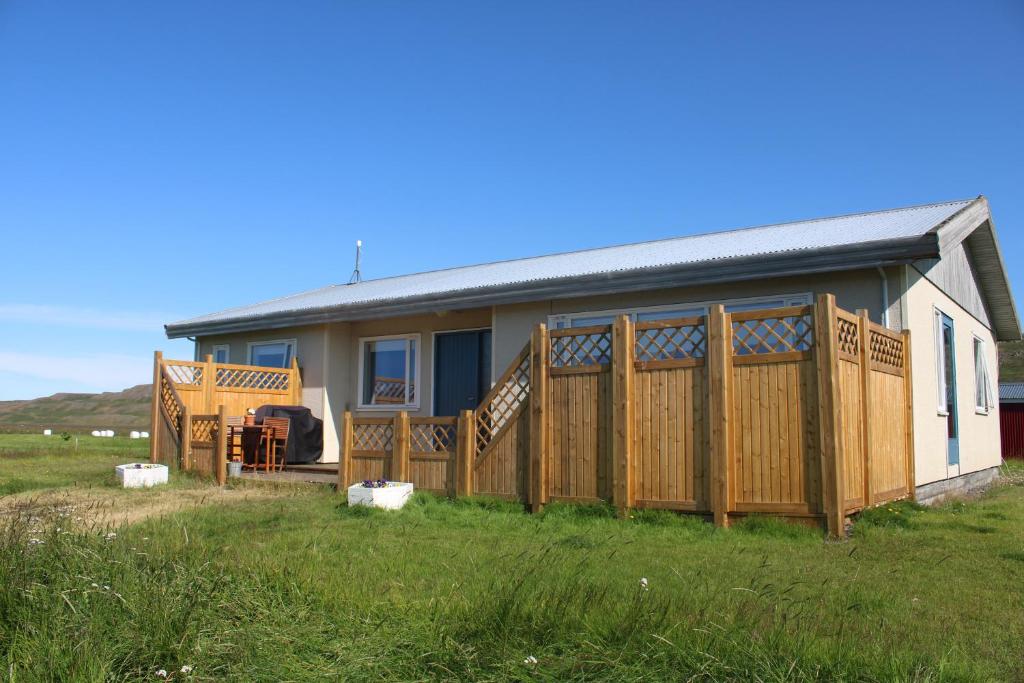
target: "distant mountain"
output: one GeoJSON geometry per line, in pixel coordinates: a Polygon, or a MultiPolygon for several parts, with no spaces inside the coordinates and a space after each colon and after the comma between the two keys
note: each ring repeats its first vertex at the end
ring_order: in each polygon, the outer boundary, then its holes
{"type": "Polygon", "coordinates": [[[149,430],[151,384],[133,386],[120,392],[107,392],[96,394],[72,393],[58,393],[51,396],[29,400],[9,401],[0,401],[0,429],[8,430],[39,429],[43,428],[89,430],[107,428],[117,430],[149,430]]]}
{"type": "Polygon", "coordinates": [[[1024,341],[1015,341],[1011,342],[999,342],[999,381],[1024,381],[1024,341]]]}

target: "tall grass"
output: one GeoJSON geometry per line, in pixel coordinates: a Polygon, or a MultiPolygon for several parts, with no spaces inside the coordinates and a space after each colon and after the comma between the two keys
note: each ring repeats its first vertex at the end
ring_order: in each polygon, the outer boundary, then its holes
{"type": "MultiPolygon", "coordinates": [[[[558,681],[727,680],[961,680],[987,677],[992,671],[955,651],[916,651],[886,637],[887,606],[857,585],[851,548],[825,548],[816,532],[760,519],[724,533],[700,521],[663,513],[638,514],[631,520],[617,520],[601,509],[554,506],[542,515],[525,515],[519,506],[497,501],[446,501],[418,493],[410,508],[397,514],[339,506],[335,497],[320,495],[179,515],[120,530],[112,537],[103,529],[69,530],[59,507],[46,519],[23,514],[8,519],[0,532],[0,668],[14,680],[154,680],[161,669],[173,680],[533,680],[558,681]],[[785,564],[781,553],[823,558],[824,571],[785,564]],[[660,562],[656,555],[663,546],[677,553],[660,562]],[[680,561],[686,554],[702,556],[700,561],[680,561]]],[[[869,535],[912,533],[884,524],[871,527],[869,535]]],[[[939,519],[966,513],[938,511],[939,519]]]]}

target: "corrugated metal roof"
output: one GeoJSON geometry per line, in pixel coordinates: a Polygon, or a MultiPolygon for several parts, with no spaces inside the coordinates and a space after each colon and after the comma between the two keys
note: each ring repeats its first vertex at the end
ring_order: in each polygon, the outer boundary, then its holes
{"type": "Polygon", "coordinates": [[[1024,401],[1024,382],[1005,382],[999,384],[999,395],[1000,401],[1024,401]]]}
{"type": "Polygon", "coordinates": [[[348,306],[397,301],[405,299],[549,280],[605,274],[800,251],[857,245],[878,241],[923,236],[975,200],[963,200],[920,206],[778,224],[491,263],[365,281],[350,285],[334,285],[243,307],[234,308],[174,323],[168,327],[190,326],[258,318],[266,315],[308,311],[342,309],[348,306]]]}

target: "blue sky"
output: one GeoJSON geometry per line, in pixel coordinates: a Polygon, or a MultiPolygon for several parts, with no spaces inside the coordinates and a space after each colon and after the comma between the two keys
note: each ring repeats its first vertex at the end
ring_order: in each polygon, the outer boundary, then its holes
{"type": "Polygon", "coordinates": [[[1016,0],[951,3],[415,2],[64,2],[13,0],[0,5],[0,399],[25,398],[61,391],[113,390],[148,381],[154,347],[174,357],[191,357],[189,343],[163,339],[162,322],[348,280],[355,238],[364,239],[364,274],[370,277],[726,228],[987,194],[1018,297],[1024,280],[1024,170],[1024,4],[1016,0]]]}

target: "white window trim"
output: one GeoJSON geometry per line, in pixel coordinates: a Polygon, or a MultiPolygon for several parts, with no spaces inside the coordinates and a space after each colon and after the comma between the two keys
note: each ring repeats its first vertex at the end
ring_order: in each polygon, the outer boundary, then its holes
{"type": "Polygon", "coordinates": [[[989,415],[994,404],[994,400],[992,385],[993,384],[991,375],[989,371],[987,353],[987,345],[984,339],[975,334],[972,334],[972,353],[975,366],[974,378],[975,384],[974,401],[976,414],[983,415],[989,415]],[[984,401],[986,405],[978,405],[977,400],[979,387],[977,385],[978,374],[979,368],[977,367],[979,356],[981,361],[981,371],[985,379],[984,401]],[[980,347],[980,352],[976,350],[980,347]]]}
{"type": "MultiPolygon", "coordinates": [[[[254,365],[252,352],[254,346],[277,344],[291,344],[291,360],[297,359],[298,353],[297,341],[295,338],[287,339],[266,340],[252,341],[247,343],[247,359],[249,365],[254,365]]],[[[291,361],[285,366],[290,368],[291,361]]]]}
{"type": "Polygon", "coordinates": [[[571,321],[578,318],[584,318],[628,314],[635,320],[637,314],[665,311],[670,311],[676,309],[703,309],[703,315],[707,315],[711,305],[720,303],[726,306],[735,305],[749,304],[767,300],[780,299],[784,300],[786,306],[797,305],[808,305],[812,303],[812,295],[809,291],[804,293],[770,295],[728,299],[719,299],[695,302],[681,302],[672,304],[611,309],[592,311],[583,311],[548,315],[548,325],[549,329],[555,329],[558,323],[568,323],[571,327],[571,321]]]}
{"type": "Polygon", "coordinates": [[[946,397],[946,383],[944,357],[944,347],[942,335],[942,316],[950,317],[937,307],[933,306],[933,338],[935,354],[935,362],[937,385],[936,399],[937,403],[937,414],[944,417],[948,417],[946,397]]]}
{"type": "MultiPolygon", "coordinates": [[[[358,356],[357,409],[364,411],[382,411],[415,410],[419,409],[422,392],[421,376],[422,372],[422,359],[423,351],[421,337],[419,333],[362,337],[358,338],[358,356]],[[415,359],[415,375],[412,380],[415,388],[415,396],[413,402],[402,404],[376,405],[363,403],[364,389],[364,351],[366,342],[392,340],[397,339],[414,340],[416,344],[415,359]]],[[[406,372],[407,378],[410,354],[406,355],[406,372]]]]}
{"type": "Polygon", "coordinates": [[[221,362],[226,364],[230,364],[230,344],[214,344],[212,347],[212,354],[211,354],[214,358],[215,362],[221,362]],[[223,350],[225,351],[225,361],[216,361],[218,351],[223,350]]]}

